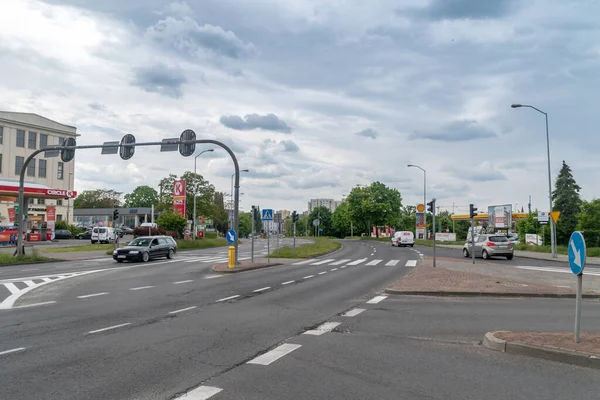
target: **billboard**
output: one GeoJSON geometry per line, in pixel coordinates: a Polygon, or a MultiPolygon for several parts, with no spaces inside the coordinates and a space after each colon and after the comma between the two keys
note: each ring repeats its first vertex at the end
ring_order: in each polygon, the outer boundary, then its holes
{"type": "Polygon", "coordinates": [[[16,219],[16,209],[14,208],[8,208],[8,213],[9,221],[10,223],[14,223],[16,219]]]}
{"type": "Polygon", "coordinates": [[[510,229],[512,225],[512,204],[506,205],[496,205],[488,207],[488,229],[510,229]]]}
{"type": "Polygon", "coordinates": [[[424,228],[425,226],[425,214],[423,213],[416,213],[416,227],[419,228],[424,228]]]}
{"type": "Polygon", "coordinates": [[[173,186],[173,212],[182,216],[186,216],[186,184],[185,180],[175,180],[173,186]]]}
{"type": "Polygon", "coordinates": [[[54,206],[47,206],[46,209],[46,217],[47,229],[47,233],[50,233],[51,240],[54,240],[55,236],[55,229],[56,211],[56,207],[54,206]]]}

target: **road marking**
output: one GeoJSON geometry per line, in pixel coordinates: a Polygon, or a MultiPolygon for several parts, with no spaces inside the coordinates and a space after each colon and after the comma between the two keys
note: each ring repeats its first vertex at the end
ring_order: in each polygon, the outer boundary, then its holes
{"type": "Polygon", "coordinates": [[[217,300],[216,302],[221,302],[230,300],[240,297],[240,295],[235,295],[231,296],[217,300]]]}
{"type": "Polygon", "coordinates": [[[321,335],[325,333],[330,332],[335,328],[340,325],[342,324],[338,322],[325,322],[313,330],[308,330],[303,333],[303,334],[320,336],[321,335]]]}
{"type": "Polygon", "coordinates": [[[77,296],[77,298],[83,299],[88,298],[100,296],[110,294],[107,292],[103,292],[99,293],[91,294],[87,295],[77,296]]]}
{"type": "Polygon", "coordinates": [[[208,275],[210,276],[205,276],[204,280],[205,279],[213,279],[222,277],[224,275],[208,275]]]}
{"type": "Polygon", "coordinates": [[[308,279],[314,277],[314,275],[309,275],[307,276],[306,276],[302,279],[308,279]]]}
{"type": "Polygon", "coordinates": [[[183,281],[173,282],[173,284],[179,284],[193,282],[193,280],[185,280],[183,281]]]}
{"type": "Polygon", "coordinates": [[[4,283],[4,286],[13,294],[15,294],[19,292],[21,290],[13,283],[4,283]]]}
{"type": "Polygon", "coordinates": [[[282,283],[282,285],[287,285],[295,282],[295,280],[290,280],[292,281],[287,281],[282,283]]]}
{"type": "Polygon", "coordinates": [[[365,311],[365,309],[360,308],[357,308],[350,310],[341,316],[348,317],[353,317],[365,311]]]}
{"type": "Polygon", "coordinates": [[[417,260],[408,260],[405,265],[407,267],[415,267],[417,263],[417,260]]]}
{"type": "Polygon", "coordinates": [[[38,306],[43,305],[53,304],[57,302],[55,301],[49,301],[45,302],[35,303],[23,305],[14,307],[12,308],[25,308],[38,306]]]}
{"type": "Polygon", "coordinates": [[[336,271],[339,269],[337,268],[333,268],[329,270],[332,272],[336,271]]]}
{"type": "Polygon", "coordinates": [[[50,282],[53,280],[49,278],[43,278],[41,279],[45,282],[50,282]]]}
{"type": "Polygon", "coordinates": [[[400,261],[398,260],[390,260],[389,262],[384,265],[386,266],[394,266],[400,261]]]}
{"type": "Polygon", "coordinates": [[[374,254],[377,250],[376,248],[373,248],[373,249],[374,254]]]}
{"type": "Polygon", "coordinates": [[[371,253],[370,256],[373,256],[374,254],[375,253],[371,253]]]}
{"type": "Polygon", "coordinates": [[[181,396],[175,399],[188,400],[206,400],[222,391],[221,388],[206,386],[200,386],[197,388],[192,390],[185,394],[181,396]]]}
{"type": "Polygon", "coordinates": [[[342,269],[346,268],[346,266],[341,266],[340,269],[342,269]]]}
{"type": "Polygon", "coordinates": [[[35,285],[35,283],[31,280],[27,280],[23,282],[29,287],[31,287],[35,285]]]}
{"type": "Polygon", "coordinates": [[[337,265],[340,265],[348,262],[352,260],[350,259],[344,259],[328,264],[333,266],[337,265]]]}
{"type": "Polygon", "coordinates": [[[368,259],[366,258],[362,259],[359,259],[347,264],[347,265],[351,266],[358,265],[366,261],[368,259]]]}
{"type": "Polygon", "coordinates": [[[267,290],[271,288],[272,287],[266,287],[258,289],[257,289],[252,292],[256,293],[261,292],[267,290]]]}
{"type": "Polygon", "coordinates": [[[173,311],[167,313],[170,314],[175,314],[181,312],[188,311],[197,308],[197,306],[191,306],[186,308],[173,311]]]}
{"type": "Polygon", "coordinates": [[[143,286],[141,287],[137,287],[131,288],[128,290],[134,291],[146,289],[156,287],[154,286],[143,286]]]}
{"type": "Polygon", "coordinates": [[[246,363],[250,364],[265,365],[269,365],[278,359],[284,356],[301,347],[301,345],[293,344],[282,344],[274,349],[251,360],[246,363]]]}
{"type": "Polygon", "coordinates": [[[104,328],[99,329],[97,330],[89,331],[88,334],[93,334],[102,332],[119,328],[126,326],[131,325],[131,323],[123,323],[125,324],[121,324],[104,328]]]}
{"type": "Polygon", "coordinates": [[[21,348],[16,348],[8,350],[7,350],[0,352],[0,355],[4,355],[13,353],[25,350],[27,348],[23,348],[23,347],[21,348]]]}
{"type": "Polygon", "coordinates": [[[327,260],[322,260],[309,264],[312,265],[320,265],[325,264],[336,260],[332,259],[325,259],[327,260]]]}
{"type": "Polygon", "coordinates": [[[327,273],[327,271],[321,271],[323,272],[319,272],[318,275],[323,275],[327,273]]]}
{"type": "Polygon", "coordinates": [[[388,297],[383,295],[381,296],[376,296],[367,302],[367,304],[376,304],[387,298],[388,297]]]}
{"type": "Polygon", "coordinates": [[[384,260],[375,259],[377,260],[373,260],[365,265],[369,266],[375,266],[382,262],[384,260]]]}
{"type": "Polygon", "coordinates": [[[306,264],[313,261],[312,259],[309,259],[301,261],[291,264],[294,265],[299,265],[306,264]]]}

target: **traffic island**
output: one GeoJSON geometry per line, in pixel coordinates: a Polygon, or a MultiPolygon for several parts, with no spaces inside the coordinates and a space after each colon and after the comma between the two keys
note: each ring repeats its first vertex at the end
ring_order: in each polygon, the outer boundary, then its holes
{"type": "Polygon", "coordinates": [[[497,351],[522,355],[563,362],[576,365],[600,369],[600,333],[580,333],[580,343],[574,343],[573,333],[559,332],[519,332],[498,331],[485,333],[483,346],[497,351]]]}
{"type": "Polygon", "coordinates": [[[212,266],[213,271],[220,273],[235,273],[266,268],[282,266],[289,265],[293,263],[302,260],[300,259],[279,259],[271,258],[270,261],[265,258],[255,258],[254,263],[250,260],[244,260],[240,261],[238,265],[234,268],[229,268],[227,262],[223,263],[216,264],[212,266]]]}

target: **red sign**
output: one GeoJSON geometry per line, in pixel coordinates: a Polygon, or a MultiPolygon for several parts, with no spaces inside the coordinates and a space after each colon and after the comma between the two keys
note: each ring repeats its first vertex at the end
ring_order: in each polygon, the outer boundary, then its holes
{"type": "Polygon", "coordinates": [[[47,221],[55,221],[56,219],[56,207],[54,206],[47,206],[46,209],[46,217],[47,221]]]}
{"type": "Polygon", "coordinates": [[[198,233],[198,237],[202,239],[204,238],[204,231],[199,231],[198,233]]]}
{"type": "Polygon", "coordinates": [[[9,208],[8,211],[9,222],[14,223],[15,219],[16,219],[16,212],[15,208],[9,208]]]}
{"type": "MultiPolygon", "coordinates": [[[[24,186],[24,194],[32,194],[45,196],[49,197],[64,198],[73,198],[77,196],[77,192],[76,191],[56,189],[46,188],[39,188],[24,186]]],[[[14,186],[10,185],[0,185],[0,193],[13,193],[18,194],[19,188],[18,184],[14,186]]]]}
{"type": "Polygon", "coordinates": [[[182,216],[186,216],[186,184],[185,180],[175,180],[173,187],[173,212],[182,216]]]}

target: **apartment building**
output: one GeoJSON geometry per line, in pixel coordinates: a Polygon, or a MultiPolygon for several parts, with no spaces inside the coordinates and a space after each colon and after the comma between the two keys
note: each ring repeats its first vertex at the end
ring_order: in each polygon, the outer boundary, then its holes
{"type": "Polygon", "coordinates": [[[311,199],[308,203],[308,210],[309,214],[314,208],[318,207],[323,206],[327,208],[332,212],[334,212],[337,207],[341,204],[341,201],[339,201],[332,199],[311,199]]]}

